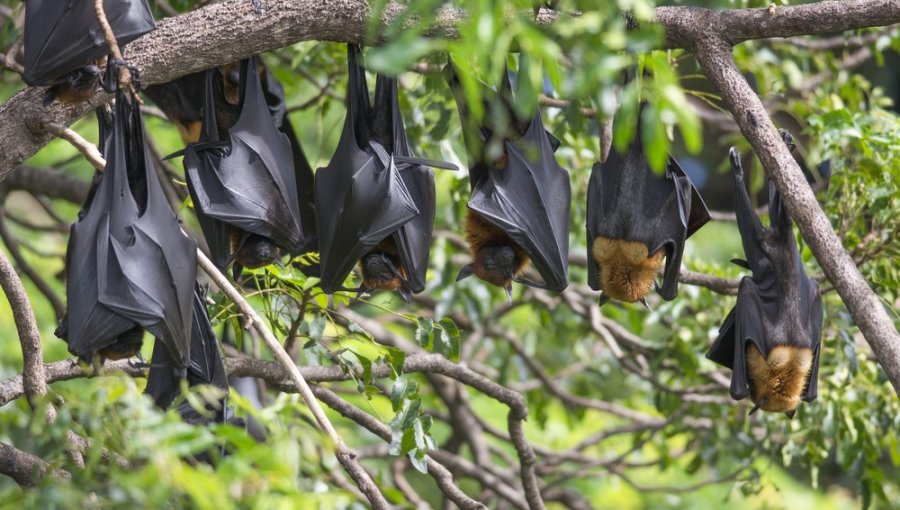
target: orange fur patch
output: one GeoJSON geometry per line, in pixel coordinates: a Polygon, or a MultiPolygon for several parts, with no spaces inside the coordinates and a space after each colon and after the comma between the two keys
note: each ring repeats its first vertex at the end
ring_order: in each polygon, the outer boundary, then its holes
{"type": "Polygon", "coordinates": [[[480,252],[487,247],[508,246],[512,248],[518,262],[513,269],[513,275],[518,276],[524,272],[531,260],[524,250],[520,247],[504,232],[470,209],[467,209],[464,227],[466,236],[466,240],[473,258],[473,266],[477,277],[487,282],[501,287],[505,287],[510,284],[510,280],[487,269],[480,261],[480,252]]]}
{"type": "Polygon", "coordinates": [[[806,385],[812,365],[812,351],[808,348],[785,345],[778,345],[771,349],[766,360],[753,343],[746,346],[746,365],[748,378],[751,388],[751,399],[763,410],[773,412],[790,412],[797,408],[806,385]]]}
{"type": "Polygon", "coordinates": [[[187,125],[183,125],[178,122],[174,123],[182,139],[185,144],[195,143],[199,141],[202,128],[202,123],[199,121],[193,122],[187,125]]]}
{"type": "Polygon", "coordinates": [[[593,240],[591,253],[600,268],[599,275],[601,290],[612,299],[628,302],[636,302],[646,296],[652,287],[658,272],[663,263],[664,253],[662,249],[658,250],[654,255],[648,255],[648,247],[642,242],[613,239],[599,236],[593,240]]]}

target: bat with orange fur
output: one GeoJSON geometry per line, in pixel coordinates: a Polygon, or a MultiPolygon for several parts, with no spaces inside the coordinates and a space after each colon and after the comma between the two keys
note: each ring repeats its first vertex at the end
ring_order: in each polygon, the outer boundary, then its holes
{"type": "Polygon", "coordinates": [[[455,96],[460,116],[465,128],[463,132],[468,154],[471,195],[467,205],[464,227],[473,261],[459,272],[457,281],[474,275],[484,281],[505,289],[510,300],[512,281],[560,292],[568,285],[567,277],[569,225],[571,190],[568,173],[556,161],[554,154],[560,142],[545,130],[539,109],[530,116],[524,116],[515,110],[512,86],[505,70],[497,93],[484,84],[480,87],[486,112],[483,119],[476,124],[469,109],[456,68],[452,62],[445,67],[445,75],[455,96]],[[529,265],[541,276],[538,280],[532,280],[524,274],[529,265]]]}
{"type": "MultiPolygon", "coordinates": [[[[732,369],[730,392],[735,401],[750,396],[754,404],[751,414],[759,409],[772,412],[782,412],[792,418],[801,401],[811,402],[816,399],[823,310],[817,284],[806,275],[793,232],[791,218],[774,184],[769,182],[769,204],[770,228],[764,227],[755,213],[745,186],[744,174],[738,152],[732,147],[730,157],[735,180],[736,216],[747,260],[732,261],[752,271],[752,276],[744,277],[740,284],[736,305],[727,316],[719,331],[719,336],[707,354],[708,359],[732,369]]],[[[793,149],[792,137],[784,130],[781,135],[789,147],[793,149]]]]}
{"type": "Polygon", "coordinates": [[[663,299],[672,300],[677,294],[677,280],[686,239],[709,221],[709,213],[699,193],[674,158],[670,157],[662,175],[653,174],[645,155],[638,121],[638,130],[627,151],[621,154],[613,147],[606,161],[595,163],[591,174],[587,195],[588,281],[592,289],[601,291],[600,305],[611,299],[632,303],[640,301],[646,305],[646,296],[654,286],[663,299]],[[663,273],[663,285],[657,285],[657,275],[661,269],[663,273]]]}

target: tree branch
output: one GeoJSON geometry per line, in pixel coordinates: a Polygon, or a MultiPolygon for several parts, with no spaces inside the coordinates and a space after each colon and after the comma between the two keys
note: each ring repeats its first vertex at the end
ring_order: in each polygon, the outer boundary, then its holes
{"type": "Polygon", "coordinates": [[[12,265],[4,252],[0,249],[0,285],[5,293],[12,311],[18,334],[23,356],[23,389],[29,399],[35,396],[44,395],[49,391],[45,378],[41,341],[32,306],[23,286],[12,265]]]}
{"type": "MultiPolygon", "coordinates": [[[[20,450],[8,444],[0,442],[0,474],[8,476],[21,486],[26,487],[35,486],[46,474],[51,467],[46,461],[30,453],[20,450]]],[[[51,475],[61,478],[71,478],[71,474],[63,470],[55,470],[51,475]]]]}

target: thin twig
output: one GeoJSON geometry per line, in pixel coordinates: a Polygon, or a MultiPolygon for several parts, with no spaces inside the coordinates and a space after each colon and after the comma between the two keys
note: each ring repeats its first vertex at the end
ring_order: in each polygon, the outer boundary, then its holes
{"type": "Polygon", "coordinates": [[[67,141],[77,149],[97,170],[102,172],[105,168],[106,162],[96,145],[86,140],[73,130],[54,122],[46,122],[44,125],[47,130],[56,136],[67,141]]]}

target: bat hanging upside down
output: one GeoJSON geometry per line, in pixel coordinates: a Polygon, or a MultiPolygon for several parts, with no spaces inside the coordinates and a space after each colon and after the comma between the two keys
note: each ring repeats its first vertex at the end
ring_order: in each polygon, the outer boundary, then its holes
{"type": "Polygon", "coordinates": [[[357,297],[365,293],[370,294],[376,290],[397,290],[403,299],[408,302],[411,300],[412,294],[408,286],[402,284],[408,280],[407,271],[403,264],[399,251],[393,237],[388,237],[382,241],[360,259],[360,264],[363,281],[358,290],[357,297]]]}
{"type": "Polygon", "coordinates": [[[612,299],[630,303],[640,302],[647,306],[646,296],[654,286],[663,299],[672,300],[677,294],[677,280],[686,239],[709,220],[708,211],[699,193],[674,158],[669,156],[664,175],[658,176],[650,168],[643,149],[640,117],[645,109],[641,105],[635,136],[626,152],[620,154],[614,147],[606,161],[596,163],[591,174],[587,196],[587,219],[589,285],[592,289],[601,291],[600,306],[612,299]],[[656,280],[662,270],[664,283],[658,287],[656,280]]]}
{"type": "Polygon", "coordinates": [[[512,241],[506,233],[483,218],[471,209],[467,209],[464,227],[467,241],[473,256],[473,261],[462,268],[456,280],[467,278],[473,274],[484,281],[505,289],[508,298],[511,299],[511,284],[514,278],[520,277],[530,263],[530,259],[525,251],[519,245],[512,241]]]}
{"type": "MultiPolygon", "coordinates": [[[[816,400],[823,311],[817,283],[806,275],[794,235],[790,215],[773,183],[769,182],[769,205],[770,227],[764,227],[755,213],[748,194],[739,154],[733,147],[730,154],[735,184],[736,215],[746,259],[732,261],[753,272],[741,280],[736,303],[720,328],[718,337],[706,356],[717,363],[732,369],[730,392],[733,399],[739,400],[749,396],[754,404],[751,414],[760,409],[771,412],[782,412],[792,418],[801,401],[810,402],[816,400]]],[[[782,137],[789,149],[793,149],[792,137],[782,130],[782,137]]]]}
{"type": "Polygon", "coordinates": [[[65,103],[76,104],[89,100],[92,96],[94,91],[98,85],[101,72],[98,66],[94,64],[90,64],[65,75],[51,85],[45,92],[43,99],[43,105],[48,106],[57,100],[65,103]]]}

